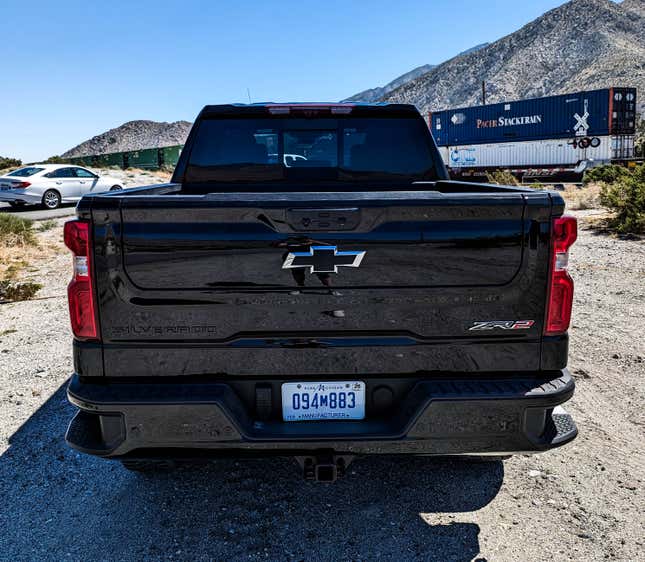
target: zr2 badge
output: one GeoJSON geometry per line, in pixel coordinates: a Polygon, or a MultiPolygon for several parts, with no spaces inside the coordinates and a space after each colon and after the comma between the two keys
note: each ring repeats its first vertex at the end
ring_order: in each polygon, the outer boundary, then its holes
{"type": "Polygon", "coordinates": [[[517,330],[530,329],[535,324],[534,320],[522,320],[518,321],[487,321],[475,322],[469,329],[469,331],[483,331],[496,329],[509,330],[517,330]]]}

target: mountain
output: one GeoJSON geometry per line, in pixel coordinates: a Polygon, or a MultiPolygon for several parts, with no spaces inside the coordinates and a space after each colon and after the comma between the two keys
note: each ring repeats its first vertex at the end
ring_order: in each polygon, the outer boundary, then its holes
{"type": "MultiPolygon", "coordinates": [[[[638,88],[639,112],[645,114],[645,0],[625,0],[621,3],[604,0],[572,0],[550,11],[511,34],[493,43],[478,45],[437,66],[425,65],[415,68],[382,87],[366,90],[343,101],[381,101],[413,103],[424,113],[452,107],[477,105],[481,103],[481,81],[486,81],[488,103],[558,94],[614,86],[634,86],[638,88]]],[[[161,123],[150,121],[131,121],[80,144],[61,156],[70,157],[183,144],[192,125],[188,122],[161,123]]]]}
{"type": "Polygon", "coordinates": [[[622,3],[622,7],[628,10],[633,11],[638,13],[642,16],[645,16],[645,2],[642,0],[624,0],[622,3]]]}
{"type": "MultiPolygon", "coordinates": [[[[398,77],[382,87],[377,87],[363,91],[348,98],[342,101],[351,102],[375,102],[397,88],[421,76],[436,67],[437,65],[425,64],[414,69],[398,77]]],[[[476,46],[461,53],[458,56],[479,50],[489,44],[485,43],[476,46]]]]}
{"type": "Polygon", "coordinates": [[[466,55],[467,54],[478,51],[485,47],[489,45],[491,43],[486,42],[477,45],[459,53],[456,56],[466,55]]]}
{"type": "Polygon", "coordinates": [[[361,92],[342,101],[348,102],[373,102],[377,101],[384,96],[395,89],[433,69],[436,65],[427,64],[418,67],[398,77],[384,86],[372,88],[361,92]]]}
{"type": "Polygon", "coordinates": [[[477,105],[481,103],[481,81],[486,80],[487,103],[565,93],[614,86],[634,86],[638,88],[640,112],[645,111],[645,0],[625,0],[620,5],[608,0],[573,0],[550,11],[513,33],[479,50],[458,56],[438,66],[381,97],[381,101],[413,103],[424,113],[453,107],[477,105]]]}
{"type": "Polygon", "coordinates": [[[127,151],[184,144],[192,123],[185,121],[179,121],[170,123],[141,120],[125,122],[124,124],[94,137],[60,155],[65,158],[98,154],[127,151]]]}

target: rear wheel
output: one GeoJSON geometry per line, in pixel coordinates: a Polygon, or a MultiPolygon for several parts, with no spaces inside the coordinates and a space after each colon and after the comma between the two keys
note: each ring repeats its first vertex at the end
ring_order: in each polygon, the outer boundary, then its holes
{"type": "Polygon", "coordinates": [[[176,463],[172,460],[122,460],[121,462],[124,468],[130,471],[143,473],[147,473],[163,471],[173,471],[176,467],[176,463]]]}
{"type": "Polygon", "coordinates": [[[118,185],[113,185],[110,189],[110,191],[122,191],[122,186],[118,185]]]}
{"type": "Polygon", "coordinates": [[[61,203],[61,197],[60,193],[55,190],[51,189],[46,191],[43,195],[42,202],[43,207],[47,209],[55,209],[59,207],[61,203]]]}

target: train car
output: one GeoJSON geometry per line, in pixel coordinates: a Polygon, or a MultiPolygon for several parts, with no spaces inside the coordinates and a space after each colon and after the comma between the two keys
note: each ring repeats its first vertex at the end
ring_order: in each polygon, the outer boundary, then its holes
{"type": "Polygon", "coordinates": [[[101,155],[105,162],[106,166],[110,167],[113,166],[123,168],[123,153],[118,152],[116,153],[109,153],[101,155]]]}
{"type": "Polygon", "coordinates": [[[636,122],[636,90],[632,88],[611,88],[606,89],[465,108],[451,109],[429,114],[430,124],[435,141],[441,146],[550,139],[620,135],[634,135],[636,122]]]}
{"type": "Polygon", "coordinates": [[[159,163],[160,167],[171,168],[175,167],[179,158],[183,145],[176,145],[174,146],[170,146],[159,148],[159,163]]]}
{"type": "Polygon", "coordinates": [[[127,167],[131,167],[145,169],[159,169],[159,149],[155,148],[145,149],[135,151],[131,151],[127,153],[127,167]]]}
{"type": "Polygon", "coordinates": [[[460,108],[431,113],[429,117],[429,125],[451,173],[456,176],[492,169],[518,169],[551,168],[559,170],[582,171],[587,167],[614,161],[625,161],[633,157],[636,120],[636,90],[632,88],[610,88],[599,90],[465,108],[460,108]]]}
{"type": "Polygon", "coordinates": [[[599,163],[606,163],[612,161],[612,138],[608,136],[593,137],[589,143],[582,146],[567,139],[550,139],[534,141],[510,142],[463,145],[459,145],[447,147],[447,161],[452,168],[485,167],[489,168],[503,166],[507,167],[530,166],[575,166],[584,161],[599,163]]]}

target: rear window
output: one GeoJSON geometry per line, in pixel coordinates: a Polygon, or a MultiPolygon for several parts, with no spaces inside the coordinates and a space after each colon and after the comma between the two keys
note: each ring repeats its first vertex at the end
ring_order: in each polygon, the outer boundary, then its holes
{"type": "Polygon", "coordinates": [[[28,177],[33,175],[44,170],[44,168],[34,167],[25,167],[14,171],[7,174],[7,176],[28,177]]]}
{"type": "Polygon", "coordinates": [[[407,183],[420,180],[432,180],[436,178],[430,134],[422,119],[411,117],[342,117],[316,118],[236,118],[206,119],[199,124],[186,171],[185,182],[250,182],[254,183],[325,182],[347,182],[352,183],[369,181],[407,183]]]}

